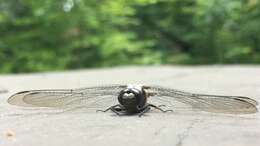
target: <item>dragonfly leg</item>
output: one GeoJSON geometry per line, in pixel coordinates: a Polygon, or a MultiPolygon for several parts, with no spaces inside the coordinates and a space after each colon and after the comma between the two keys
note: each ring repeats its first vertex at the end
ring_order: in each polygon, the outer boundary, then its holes
{"type": "Polygon", "coordinates": [[[124,109],[119,105],[115,106],[112,106],[110,109],[111,111],[115,113],[119,116],[123,115],[124,111],[123,113],[124,109]]]}
{"type": "Polygon", "coordinates": [[[148,105],[143,108],[143,109],[138,115],[140,118],[142,116],[151,109],[149,105],[148,105]]]}
{"type": "Polygon", "coordinates": [[[166,105],[159,105],[156,107],[166,107],[166,105]]]}
{"type": "Polygon", "coordinates": [[[122,107],[118,104],[113,106],[112,106],[104,110],[95,110],[98,112],[106,112],[113,109],[114,110],[119,110],[119,109],[120,108],[122,107]],[[118,107],[119,107],[118,109],[117,106],[118,107]]]}
{"type": "Polygon", "coordinates": [[[174,110],[164,110],[161,108],[160,107],[166,106],[164,105],[160,105],[158,106],[151,104],[146,105],[149,106],[161,111],[162,112],[172,112],[174,110]]]}
{"type": "Polygon", "coordinates": [[[159,107],[164,107],[167,105],[158,105],[158,106],[151,104],[147,104],[147,105],[143,107],[141,112],[140,112],[138,116],[141,117],[142,116],[152,108],[150,107],[152,107],[161,111],[162,112],[172,112],[172,110],[164,110],[159,107]]]}
{"type": "Polygon", "coordinates": [[[119,104],[112,106],[104,110],[97,110],[98,113],[99,111],[102,112],[106,112],[110,110],[120,116],[124,113],[125,109],[119,104]]]}

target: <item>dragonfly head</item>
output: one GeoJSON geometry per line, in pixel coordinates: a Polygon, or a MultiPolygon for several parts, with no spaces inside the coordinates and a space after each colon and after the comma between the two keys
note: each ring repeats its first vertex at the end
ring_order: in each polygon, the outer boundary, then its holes
{"type": "Polygon", "coordinates": [[[132,86],[130,86],[120,92],[118,96],[118,100],[120,104],[126,108],[126,110],[133,111],[138,111],[138,109],[143,108],[146,103],[146,98],[144,92],[145,91],[141,88],[139,88],[132,86]]]}

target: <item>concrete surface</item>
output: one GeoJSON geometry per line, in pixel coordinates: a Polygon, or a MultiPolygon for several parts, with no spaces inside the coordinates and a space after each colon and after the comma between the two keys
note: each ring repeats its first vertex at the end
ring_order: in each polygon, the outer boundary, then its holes
{"type": "Polygon", "coordinates": [[[233,115],[217,114],[201,112],[188,113],[176,112],[164,114],[157,112],[151,112],[140,118],[137,116],[127,116],[119,117],[111,113],[81,112],[74,111],[57,114],[51,110],[44,111],[40,108],[28,108],[9,105],[6,101],[10,95],[21,90],[38,89],[69,88],[87,87],[91,86],[107,84],[123,84],[134,83],[159,85],[199,93],[227,95],[239,95],[251,97],[259,101],[260,99],[260,66],[201,66],[193,67],[171,66],[155,66],[151,67],[123,67],[108,69],[98,69],[48,73],[9,75],[0,75],[0,87],[8,90],[10,92],[0,94],[0,145],[7,146],[59,146],[57,145],[98,146],[110,145],[117,146],[138,146],[142,145],[161,146],[260,146],[260,113],[245,115],[233,115]]]}

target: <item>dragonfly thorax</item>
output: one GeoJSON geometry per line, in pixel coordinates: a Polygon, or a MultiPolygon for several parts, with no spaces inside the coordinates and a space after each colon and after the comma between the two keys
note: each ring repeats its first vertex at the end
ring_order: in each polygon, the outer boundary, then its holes
{"type": "Polygon", "coordinates": [[[128,86],[128,87],[120,92],[118,96],[118,100],[119,102],[127,111],[134,112],[138,111],[144,107],[146,103],[146,99],[143,88],[137,88],[133,86],[128,86]]]}

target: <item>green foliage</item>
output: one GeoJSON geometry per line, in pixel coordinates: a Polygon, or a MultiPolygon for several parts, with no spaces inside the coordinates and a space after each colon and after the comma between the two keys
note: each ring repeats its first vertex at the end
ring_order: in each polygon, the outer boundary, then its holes
{"type": "Polygon", "coordinates": [[[42,1],[30,0],[0,0],[0,72],[4,73],[15,72],[26,72],[70,69],[90,67],[101,67],[130,64],[202,64],[225,63],[260,63],[260,2],[257,0],[245,0],[241,1],[233,0],[196,0],[119,0],[46,0],[42,1]]]}

